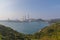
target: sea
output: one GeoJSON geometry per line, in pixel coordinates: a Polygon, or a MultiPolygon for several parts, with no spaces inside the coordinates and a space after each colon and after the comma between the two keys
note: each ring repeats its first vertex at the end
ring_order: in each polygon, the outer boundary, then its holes
{"type": "Polygon", "coordinates": [[[27,34],[31,34],[39,31],[43,28],[49,25],[48,24],[47,22],[11,22],[5,21],[7,22],[0,22],[0,24],[11,28],[15,30],[16,31],[20,32],[21,33],[27,34]]]}

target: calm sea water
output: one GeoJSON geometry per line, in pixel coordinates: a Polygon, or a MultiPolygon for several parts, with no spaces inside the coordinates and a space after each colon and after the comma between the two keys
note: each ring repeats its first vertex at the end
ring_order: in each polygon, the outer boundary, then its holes
{"type": "Polygon", "coordinates": [[[0,22],[0,24],[10,27],[15,30],[22,33],[26,33],[29,34],[34,33],[38,31],[44,27],[48,25],[48,23],[44,22],[28,22],[26,23],[22,22],[24,23],[16,22],[0,22]]]}

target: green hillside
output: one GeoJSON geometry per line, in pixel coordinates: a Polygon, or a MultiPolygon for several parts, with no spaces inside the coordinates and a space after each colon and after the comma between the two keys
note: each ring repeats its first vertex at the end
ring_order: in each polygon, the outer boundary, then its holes
{"type": "MultiPolygon", "coordinates": [[[[51,24],[51,25],[44,28],[39,32],[38,32],[33,35],[35,39],[44,40],[60,40],[60,23],[53,23],[55,24],[51,24]]],[[[32,38],[33,38],[33,37],[32,36],[32,38]]]]}
{"type": "Polygon", "coordinates": [[[19,33],[16,31],[8,27],[6,27],[2,25],[0,25],[0,40],[23,40],[24,38],[24,34],[20,33],[19,33]]]}

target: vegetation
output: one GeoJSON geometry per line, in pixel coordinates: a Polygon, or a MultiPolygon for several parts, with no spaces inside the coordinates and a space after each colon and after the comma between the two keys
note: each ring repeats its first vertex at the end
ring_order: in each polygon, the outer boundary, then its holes
{"type": "Polygon", "coordinates": [[[0,25],[0,40],[60,40],[60,22],[56,22],[58,23],[54,23],[49,26],[47,26],[44,28],[40,30],[42,31],[38,32],[37,32],[33,34],[26,34],[20,33],[8,27],[6,27],[2,25],[0,25]]]}
{"type": "Polygon", "coordinates": [[[55,23],[51,25],[44,28],[39,32],[36,32],[36,33],[31,36],[33,37],[30,36],[29,38],[33,39],[42,40],[60,40],[60,23],[55,23]]]}
{"type": "Polygon", "coordinates": [[[24,34],[20,33],[19,33],[16,31],[8,27],[6,27],[2,25],[0,25],[0,40],[23,40],[24,38],[24,34]]]}

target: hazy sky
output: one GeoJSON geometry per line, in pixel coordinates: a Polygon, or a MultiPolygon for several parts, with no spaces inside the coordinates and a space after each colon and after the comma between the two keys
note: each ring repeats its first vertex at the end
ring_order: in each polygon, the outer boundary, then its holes
{"type": "Polygon", "coordinates": [[[0,19],[9,19],[7,18],[14,19],[22,19],[23,17],[24,16],[29,14],[30,16],[30,18],[40,18],[47,19],[56,18],[60,18],[60,0],[0,0],[0,19]]]}

